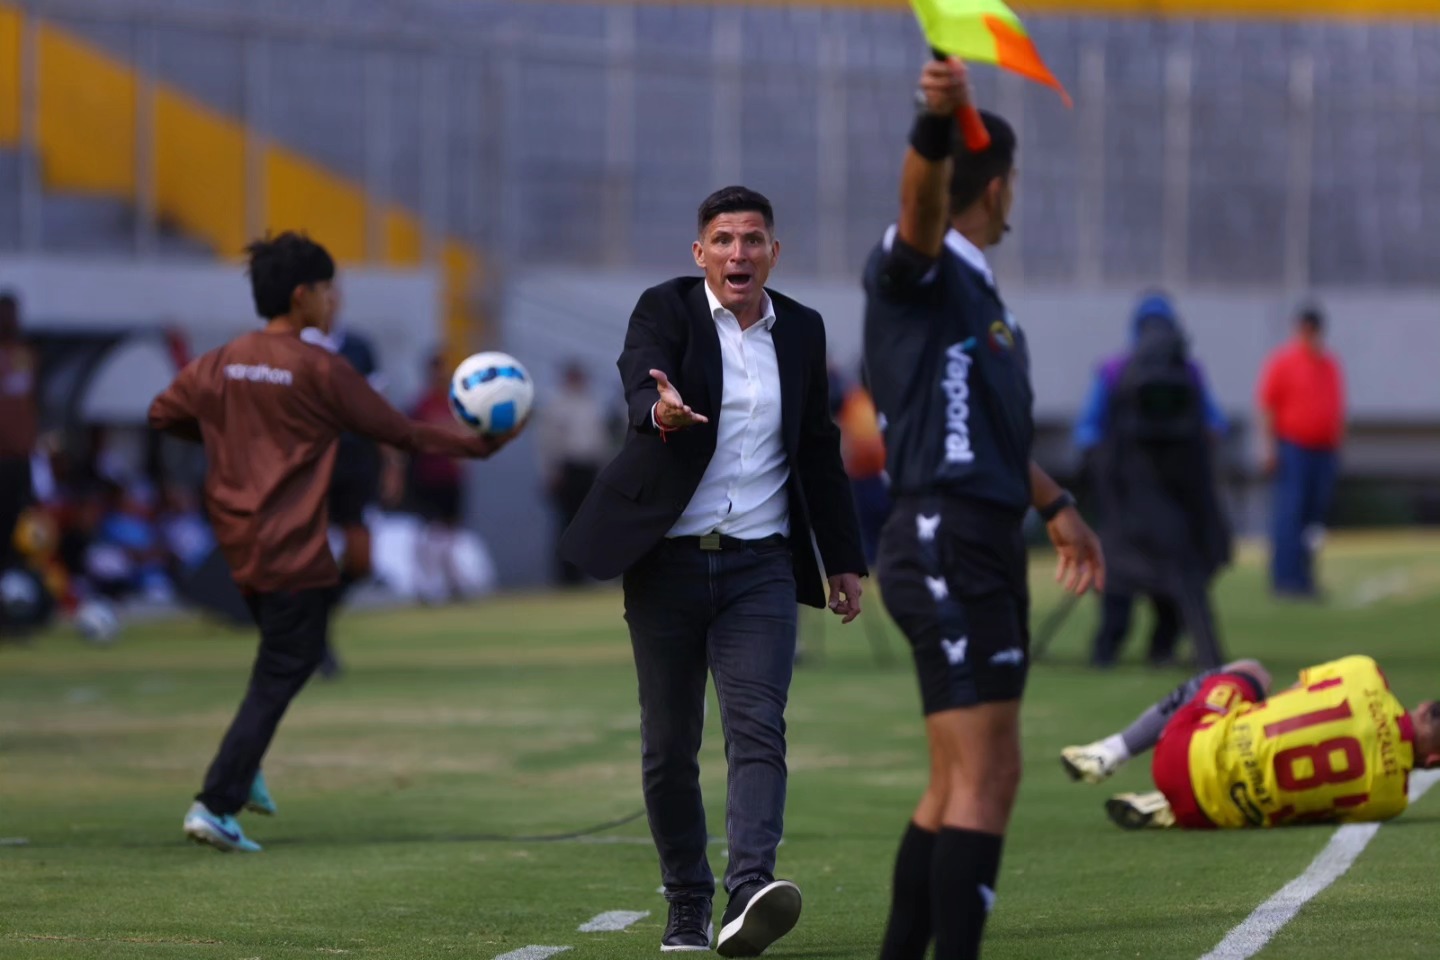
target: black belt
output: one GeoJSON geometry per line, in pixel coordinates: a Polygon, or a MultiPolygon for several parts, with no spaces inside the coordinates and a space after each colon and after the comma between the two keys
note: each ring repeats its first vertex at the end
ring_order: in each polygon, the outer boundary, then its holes
{"type": "Polygon", "coordinates": [[[758,539],[742,539],[716,533],[712,533],[700,536],[690,536],[670,538],[667,542],[711,552],[741,550],[761,547],[782,545],[787,542],[787,538],[779,533],[758,539]]]}

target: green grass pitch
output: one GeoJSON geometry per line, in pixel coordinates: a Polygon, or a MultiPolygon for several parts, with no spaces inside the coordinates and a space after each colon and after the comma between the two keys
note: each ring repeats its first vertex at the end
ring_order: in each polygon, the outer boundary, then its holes
{"type": "MultiPolygon", "coordinates": [[[[570,946],[573,960],[655,956],[665,911],[643,819],[573,842],[492,839],[552,834],[628,816],[640,808],[636,690],[617,592],[570,596],[524,595],[461,608],[345,615],[334,632],[351,669],[339,683],[314,682],[295,703],[265,767],[281,816],[244,818],[264,854],[224,856],[184,842],[179,822],[243,688],[254,637],[189,622],[131,628],[114,649],[89,648],[64,631],[0,651],[0,865],[0,958],[170,958],[232,960],[490,958],[527,945],[570,946]],[[623,932],[577,933],[591,916],[611,910],[651,911],[623,932]]],[[[1324,827],[1241,834],[1123,834],[1103,817],[1105,789],[1069,784],[1055,759],[1059,747],[1112,732],[1183,676],[1130,664],[1102,675],[1081,667],[1095,608],[1086,603],[1033,672],[1025,707],[1026,776],[1006,853],[986,958],[1195,960],[1310,862],[1332,833],[1324,827]]],[[[909,654],[885,621],[892,664],[877,665],[862,625],[816,629],[818,615],[801,620],[813,658],[798,670],[790,702],[790,802],[779,872],[801,884],[807,903],[799,928],[771,952],[776,957],[872,960],[885,917],[892,851],[925,778],[925,753],[909,654]]],[[[1440,540],[1404,535],[1337,539],[1323,562],[1332,602],[1321,608],[1273,604],[1265,595],[1258,556],[1248,553],[1217,589],[1218,610],[1230,654],[1262,656],[1281,680],[1306,664],[1357,651],[1377,656],[1407,704],[1440,692],[1440,540]]],[[[1440,789],[1378,835],[1351,871],[1310,905],[1260,955],[1267,960],[1339,957],[1433,958],[1440,936],[1434,867],[1440,854],[1440,789]]],[[[717,712],[712,709],[702,764],[712,832],[723,833],[723,765],[717,712]]],[[[1056,602],[1046,553],[1034,565],[1037,623],[1056,602]]],[[[1139,763],[1113,781],[1118,790],[1148,785],[1147,768],[1139,763]]],[[[711,863],[724,870],[724,842],[715,841],[711,863]]]]}

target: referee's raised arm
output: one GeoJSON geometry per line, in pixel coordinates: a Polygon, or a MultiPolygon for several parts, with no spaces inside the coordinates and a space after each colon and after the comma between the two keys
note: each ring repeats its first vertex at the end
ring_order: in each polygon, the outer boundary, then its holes
{"type": "Polygon", "coordinates": [[[901,184],[901,208],[897,231],[899,240],[915,251],[932,259],[940,253],[949,224],[950,206],[946,188],[953,168],[952,154],[956,130],[955,113],[971,103],[967,74],[963,63],[953,59],[928,62],[921,74],[919,93],[922,106],[913,128],[903,166],[901,184]]]}

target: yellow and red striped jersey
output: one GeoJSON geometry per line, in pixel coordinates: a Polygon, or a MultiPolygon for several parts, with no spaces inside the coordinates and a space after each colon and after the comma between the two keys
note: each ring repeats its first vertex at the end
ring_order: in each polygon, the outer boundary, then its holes
{"type": "Polygon", "coordinates": [[[1264,827],[1306,822],[1345,822],[1385,820],[1402,812],[1408,804],[1408,775],[1414,764],[1413,723],[1372,658],[1351,656],[1300,671],[1299,684],[1258,703],[1249,702],[1237,686],[1221,683],[1210,692],[1205,707],[1214,714],[1195,731],[1188,748],[1191,782],[1202,811],[1219,827],[1264,827]]]}

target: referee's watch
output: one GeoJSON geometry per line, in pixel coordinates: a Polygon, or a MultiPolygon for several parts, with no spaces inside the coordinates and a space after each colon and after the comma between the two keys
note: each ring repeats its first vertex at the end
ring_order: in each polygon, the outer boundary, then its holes
{"type": "Polygon", "coordinates": [[[1051,502],[1037,511],[1042,520],[1047,524],[1054,520],[1056,516],[1066,508],[1078,506],[1074,496],[1067,490],[1062,490],[1060,495],[1051,502]]]}

